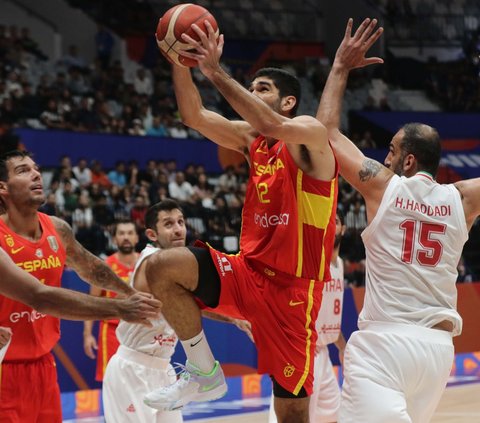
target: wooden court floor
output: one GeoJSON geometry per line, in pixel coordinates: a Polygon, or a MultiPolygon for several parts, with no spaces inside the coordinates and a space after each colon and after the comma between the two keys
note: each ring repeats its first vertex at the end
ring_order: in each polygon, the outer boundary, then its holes
{"type": "MultiPolygon", "coordinates": [[[[431,423],[480,423],[480,383],[448,387],[443,396],[440,404],[431,423]]],[[[250,413],[236,416],[212,419],[204,420],[197,420],[191,421],[197,423],[205,423],[209,422],[216,423],[264,423],[268,422],[268,412],[250,413]]]]}

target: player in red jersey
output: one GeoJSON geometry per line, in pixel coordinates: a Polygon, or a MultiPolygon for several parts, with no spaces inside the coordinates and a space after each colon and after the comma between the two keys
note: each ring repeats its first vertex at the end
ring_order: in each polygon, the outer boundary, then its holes
{"type": "MultiPolygon", "coordinates": [[[[77,272],[84,280],[100,287],[128,295],[135,293],[133,289],[122,282],[103,261],[88,252],[76,241],[68,224],[60,219],[39,213],[37,209],[45,200],[41,176],[38,167],[27,152],[12,151],[0,157],[0,199],[3,212],[0,216],[0,246],[18,266],[34,276],[44,284],[54,287],[60,287],[63,268],[67,265],[77,272]]],[[[16,301],[0,296],[0,326],[9,327],[13,330],[12,341],[2,365],[0,395],[0,417],[5,421],[19,423],[29,422],[44,423],[54,423],[62,421],[59,390],[54,359],[50,352],[60,336],[58,319],[44,314],[16,301]]]]}
{"type": "MultiPolygon", "coordinates": [[[[135,246],[138,242],[138,236],[135,225],[132,221],[126,220],[116,222],[113,234],[114,236],[113,240],[118,249],[118,251],[111,255],[105,260],[119,278],[128,283],[139,255],[135,250],[135,246]]],[[[119,345],[116,335],[116,329],[119,323],[118,319],[111,320],[102,320],[100,323],[98,337],[98,344],[92,333],[93,321],[86,321],[84,324],[84,349],[87,356],[93,359],[95,358],[95,354],[94,350],[98,349],[96,373],[96,381],[103,381],[104,373],[109,360],[117,350],[119,345]]],[[[111,291],[102,290],[96,287],[92,286],[90,290],[90,294],[109,298],[115,298],[116,294],[111,291]]]]}
{"type": "Polygon", "coordinates": [[[250,174],[244,208],[239,255],[227,255],[208,247],[177,248],[158,252],[147,265],[147,275],[151,290],[163,303],[162,311],[180,339],[187,355],[187,365],[177,383],[167,388],[159,388],[146,396],[145,403],[161,410],[180,408],[190,401],[208,401],[222,396],[227,390],[221,367],[214,359],[202,329],[199,308],[194,297],[219,313],[250,320],[258,354],[258,371],[272,375],[276,411],[279,421],[308,422],[308,405],[313,383],[313,363],[316,338],[315,323],[321,301],[324,281],[329,279],[329,265],[335,232],[335,213],[337,198],[337,165],[323,125],[311,116],[295,116],[300,100],[300,83],[293,75],[280,69],[268,68],[257,71],[249,90],[242,87],[221,68],[219,62],[223,46],[223,35],[216,41],[212,27],[207,23],[208,37],[195,25],[191,26],[201,38],[198,43],[184,34],[184,38],[197,53],[181,52],[198,61],[200,71],[209,79],[245,121],[232,121],[204,108],[199,94],[188,69],[173,66],[174,87],[183,122],[219,145],[241,152],[250,163],[250,174]]]}

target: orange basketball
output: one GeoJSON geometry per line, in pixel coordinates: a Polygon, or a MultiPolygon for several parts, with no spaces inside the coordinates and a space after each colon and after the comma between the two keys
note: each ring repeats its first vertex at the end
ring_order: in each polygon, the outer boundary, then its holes
{"type": "Polygon", "coordinates": [[[193,67],[197,65],[197,61],[182,56],[181,52],[189,49],[188,44],[182,40],[181,36],[184,32],[194,39],[199,40],[198,36],[191,27],[192,23],[198,25],[203,32],[208,33],[204,23],[207,19],[215,31],[217,38],[219,34],[217,22],[207,9],[201,6],[187,3],[178,5],[170,9],[160,18],[156,32],[157,43],[162,54],[171,62],[178,65],[186,67],[193,67]]]}

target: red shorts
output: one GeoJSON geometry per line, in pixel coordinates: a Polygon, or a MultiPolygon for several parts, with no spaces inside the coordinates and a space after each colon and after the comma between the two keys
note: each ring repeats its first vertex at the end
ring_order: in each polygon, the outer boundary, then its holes
{"type": "Polygon", "coordinates": [[[322,298],[323,282],[299,278],[283,274],[265,266],[245,259],[243,255],[227,255],[210,247],[210,252],[221,281],[221,293],[218,307],[209,310],[236,318],[244,318],[250,321],[258,353],[258,372],[273,375],[276,381],[286,390],[297,396],[303,386],[308,395],[312,394],[314,353],[317,337],[315,324],[322,298]]]}
{"type": "Polygon", "coordinates": [[[0,410],[0,423],[62,423],[62,418],[60,392],[57,380],[56,364],[54,358],[51,354],[46,354],[38,359],[30,361],[5,361],[1,365],[0,410]]]}
{"type": "Polygon", "coordinates": [[[104,373],[109,360],[116,352],[119,346],[119,342],[116,336],[116,328],[118,327],[118,323],[112,323],[108,321],[101,321],[99,327],[97,361],[95,380],[100,382],[103,381],[104,373]]]}

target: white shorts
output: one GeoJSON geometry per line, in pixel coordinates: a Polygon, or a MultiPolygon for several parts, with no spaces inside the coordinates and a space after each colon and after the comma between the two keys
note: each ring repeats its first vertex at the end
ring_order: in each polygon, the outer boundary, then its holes
{"type": "MultiPolygon", "coordinates": [[[[337,379],[334,373],[327,346],[323,346],[319,350],[315,357],[314,364],[314,383],[313,392],[310,398],[309,415],[309,419],[310,423],[327,423],[336,422],[340,405],[340,390],[337,379]]],[[[272,395],[269,414],[269,423],[277,423],[273,405],[273,395],[272,395]]]]}
{"type": "Polygon", "coordinates": [[[344,379],[338,423],[426,423],[430,421],[444,391],[454,361],[454,350],[451,333],[445,331],[421,327],[416,325],[377,322],[367,323],[363,329],[352,334],[347,344],[344,359],[344,379]]]}
{"type": "Polygon", "coordinates": [[[144,404],[143,399],[146,394],[161,386],[166,386],[175,382],[176,378],[169,360],[147,355],[121,345],[117,351],[108,362],[103,381],[103,400],[105,419],[106,423],[179,423],[183,422],[181,410],[165,412],[156,410],[144,404]]]}

